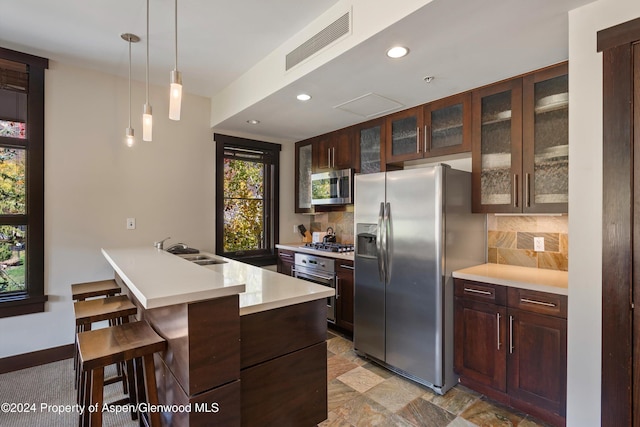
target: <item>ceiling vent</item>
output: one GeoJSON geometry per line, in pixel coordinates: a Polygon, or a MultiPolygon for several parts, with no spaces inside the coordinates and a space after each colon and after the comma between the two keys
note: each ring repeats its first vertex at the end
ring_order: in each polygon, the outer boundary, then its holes
{"type": "Polygon", "coordinates": [[[350,12],[346,12],[345,14],[323,29],[286,55],[286,69],[287,71],[321,50],[340,38],[350,33],[350,27],[351,21],[350,16],[350,12]]]}

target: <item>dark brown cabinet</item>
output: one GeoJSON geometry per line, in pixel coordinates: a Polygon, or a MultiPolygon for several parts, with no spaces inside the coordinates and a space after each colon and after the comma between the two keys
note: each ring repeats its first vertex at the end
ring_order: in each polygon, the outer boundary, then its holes
{"type": "Polygon", "coordinates": [[[423,108],[421,106],[392,114],[386,117],[386,159],[387,163],[397,163],[422,158],[425,148],[423,130],[423,108]]]}
{"type": "Polygon", "coordinates": [[[387,163],[399,163],[410,160],[447,155],[471,151],[471,93],[467,92],[439,100],[388,116],[386,121],[387,163]]]}
{"type": "Polygon", "coordinates": [[[336,259],[336,303],[336,325],[345,330],[353,333],[354,301],[354,270],[353,261],[347,260],[336,259]]]}
{"type": "Polygon", "coordinates": [[[282,249],[278,249],[277,268],[277,272],[290,276],[293,276],[292,271],[294,263],[294,252],[292,251],[282,249]]]}
{"type": "Polygon", "coordinates": [[[337,169],[345,169],[353,167],[353,133],[351,128],[347,128],[341,130],[323,135],[317,138],[313,143],[313,148],[314,172],[318,172],[337,169]]]}
{"type": "Polygon", "coordinates": [[[567,335],[567,296],[455,279],[455,349],[454,364],[461,383],[490,397],[528,413],[556,426],[565,426],[566,397],[567,335]]]}
{"type": "Polygon", "coordinates": [[[473,205],[474,212],[497,213],[567,213],[568,199],[568,64],[563,64],[473,91],[472,100],[472,161],[473,205]]]}
{"type": "Polygon", "coordinates": [[[424,105],[424,134],[426,139],[424,157],[432,157],[454,154],[471,151],[471,116],[471,93],[467,92],[432,102],[424,105]]]}

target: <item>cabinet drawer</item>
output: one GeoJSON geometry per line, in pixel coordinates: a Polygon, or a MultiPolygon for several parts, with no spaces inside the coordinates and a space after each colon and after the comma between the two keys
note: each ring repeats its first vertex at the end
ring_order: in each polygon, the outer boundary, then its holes
{"type": "Polygon", "coordinates": [[[524,311],[539,313],[563,318],[567,318],[567,296],[515,288],[508,288],[508,306],[514,308],[524,311]]]}
{"type": "Polygon", "coordinates": [[[499,305],[506,305],[506,288],[503,286],[465,280],[463,279],[454,279],[455,292],[455,296],[463,298],[493,303],[499,305]]]}
{"type": "Polygon", "coordinates": [[[294,251],[279,249],[278,250],[278,257],[284,262],[294,262],[294,251]]]}

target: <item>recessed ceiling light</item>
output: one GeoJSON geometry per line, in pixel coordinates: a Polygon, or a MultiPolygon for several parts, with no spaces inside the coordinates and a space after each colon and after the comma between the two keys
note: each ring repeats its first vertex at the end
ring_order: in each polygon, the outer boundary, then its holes
{"type": "Polygon", "coordinates": [[[387,56],[394,59],[401,58],[405,56],[409,53],[409,49],[405,47],[401,46],[396,46],[391,48],[386,52],[387,56]]]}
{"type": "Polygon", "coordinates": [[[307,101],[311,99],[311,96],[307,94],[303,93],[296,96],[299,101],[307,101]]]}
{"type": "Polygon", "coordinates": [[[252,120],[247,120],[247,124],[248,123],[252,125],[256,125],[260,123],[260,121],[259,120],[251,119],[252,120]]]}

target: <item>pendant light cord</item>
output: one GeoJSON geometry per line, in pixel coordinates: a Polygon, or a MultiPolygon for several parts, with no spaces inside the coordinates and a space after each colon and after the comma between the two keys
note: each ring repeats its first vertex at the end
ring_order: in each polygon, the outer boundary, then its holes
{"type": "Polygon", "coordinates": [[[175,39],[175,70],[178,70],[178,33],[177,29],[178,21],[177,15],[178,11],[177,4],[177,0],[175,0],[174,3],[174,17],[175,39]]]}
{"type": "Polygon", "coordinates": [[[147,0],[146,21],[146,78],[146,104],[149,105],[149,0],[147,0]]]}
{"type": "Polygon", "coordinates": [[[128,37],[129,51],[129,85],[128,83],[129,89],[129,126],[127,127],[131,128],[131,36],[128,37]]]}

